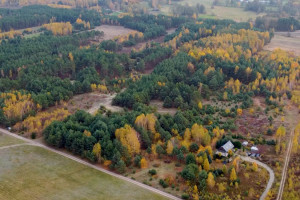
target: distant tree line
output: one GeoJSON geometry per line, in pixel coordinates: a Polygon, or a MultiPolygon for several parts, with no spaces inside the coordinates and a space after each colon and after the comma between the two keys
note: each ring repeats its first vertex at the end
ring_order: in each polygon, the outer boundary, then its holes
{"type": "Polygon", "coordinates": [[[273,29],[277,31],[292,31],[299,30],[300,28],[300,21],[292,17],[286,18],[280,18],[269,16],[264,16],[260,17],[257,17],[255,21],[255,27],[265,30],[268,30],[273,29]]]}
{"type": "Polygon", "coordinates": [[[36,5],[28,6],[18,9],[6,9],[0,8],[0,15],[2,16],[0,20],[0,28],[2,32],[6,31],[10,31],[12,29],[22,29],[36,26],[40,26],[51,21],[60,22],[66,22],[75,23],[77,19],[81,16],[81,20],[88,21],[91,23],[91,26],[95,26],[100,25],[101,19],[99,13],[94,10],[69,9],[58,8],[54,8],[46,6],[36,5]]]}

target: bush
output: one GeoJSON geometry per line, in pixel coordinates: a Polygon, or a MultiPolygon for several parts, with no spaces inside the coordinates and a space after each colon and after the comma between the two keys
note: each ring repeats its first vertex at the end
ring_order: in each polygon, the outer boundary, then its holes
{"type": "Polygon", "coordinates": [[[183,194],[182,194],[181,198],[185,200],[188,199],[189,199],[189,195],[185,193],[183,194]]]}
{"type": "Polygon", "coordinates": [[[161,180],[160,178],[159,183],[163,188],[167,188],[168,186],[168,185],[162,178],[161,180]]]}
{"type": "Polygon", "coordinates": [[[136,167],[141,167],[140,164],[140,162],[142,158],[140,155],[137,155],[134,159],[134,163],[136,167]]]}
{"type": "Polygon", "coordinates": [[[273,140],[269,140],[265,142],[267,143],[265,144],[270,145],[276,145],[276,142],[273,140]]]}
{"type": "Polygon", "coordinates": [[[152,169],[147,172],[151,175],[152,175],[152,176],[157,174],[157,171],[154,169],[152,169]]]}
{"type": "Polygon", "coordinates": [[[36,135],[37,135],[34,131],[31,135],[31,139],[36,139],[36,135]]]}
{"type": "Polygon", "coordinates": [[[268,136],[269,135],[273,135],[273,131],[269,128],[267,131],[268,136]]]}

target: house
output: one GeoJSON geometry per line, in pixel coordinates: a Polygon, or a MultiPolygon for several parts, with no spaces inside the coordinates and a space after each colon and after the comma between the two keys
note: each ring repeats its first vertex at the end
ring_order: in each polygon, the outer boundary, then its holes
{"type": "Polygon", "coordinates": [[[228,141],[228,142],[219,148],[216,152],[217,155],[221,155],[225,157],[229,156],[228,155],[228,152],[234,148],[234,146],[231,141],[228,141]]]}

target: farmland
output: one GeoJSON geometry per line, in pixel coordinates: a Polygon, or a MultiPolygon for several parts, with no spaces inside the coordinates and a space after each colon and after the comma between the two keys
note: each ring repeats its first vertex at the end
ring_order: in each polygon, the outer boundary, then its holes
{"type": "Polygon", "coordinates": [[[277,48],[281,48],[282,49],[293,53],[298,56],[300,56],[300,31],[297,31],[293,32],[276,32],[274,37],[269,44],[264,47],[265,50],[271,51],[277,48]]]}
{"type": "Polygon", "coordinates": [[[172,8],[172,6],[178,4],[182,5],[186,5],[186,4],[193,7],[198,3],[203,4],[205,7],[206,13],[204,14],[199,14],[200,19],[201,18],[205,18],[226,19],[231,19],[240,22],[251,20],[255,20],[256,17],[265,15],[265,13],[256,14],[256,13],[249,11],[245,11],[243,7],[229,7],[224,5],[224,6],[212,6],[213,1],[211,0],[205,0],[201,1],[195,0],[185,0],[181,1],[178,2],[174,1],[173,1],[171,5],[169,5],[165,4],[161,5],[161,13],[168,15],[171,14],[172,8]]]}
{"type": "Polygon", "coordinates": [[[163,199],[163,197],[147,191],[136,186],[85,166],[74,161],[64,158],[61,156],[38,147],[30,146],[21,146],[0,150],[0,181],[0,199],[11,199],[22,200],[43,199],[52,200],[65,199],[107,199],[107,198],[116,200],[121,198],[134,199],[163,199]]]}
{"type": "Polygon", "coordinates": [[[16,144],[20,144],[24,142],[23,141],[13,138],[3,134],[0,132],[0,147],[12,145],[16,144]]]}

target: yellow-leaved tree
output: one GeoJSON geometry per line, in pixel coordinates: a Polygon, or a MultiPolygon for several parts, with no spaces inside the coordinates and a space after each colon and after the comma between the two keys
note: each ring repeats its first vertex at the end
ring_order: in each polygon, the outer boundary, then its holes
{"type": "Polygon", "coordinates": [[[168,155],[172,155],[173,151],[173,147],[174,148],[172,143],[169,139],[167,143],[167,149],[166,150],[168,155]]]}
{"type": "Polygon", "coordinates": [[[126,124],[125,125],[125,126],[116,130],[115,133],[116,138],[120,141],[123,146],[127,149],[130,155],[135,155],[140,153],[140,143],[137,134],[138,134],[130,125],[126,124]]]}
{"type": "Polygon", "coordinates": [[[215,182],[213,174],[210,172],[208,174],[207,183],[210,188],[213,188],[215,186],[215,182]]]}
{"type": "Polygon", "coordinates": [[[230,181],[232,181],[232,182],[237,180],[237,177],[235,168],[232,168],[230,175],[230,181]]]}
{"type": "Polygon", "coordinates": [[[148,165],[147,160],[143,157],[140,162],[140,165],[142,169],[144,169],[148,167],[148,165]]]}
{"type": "Polygon", "coordinates": [[[100,162],[101,154],[101,146],[99,142],[97,143],[93,146],[93,153],[95,154],[98,161],[99,162],[100,162]]]}
{"type": "Polygon", "coordinates": [[[203,166],[204,170],[208,172],[210,168],[209,162],[207,158],[204,160],[204,162],[203,166]]]}

